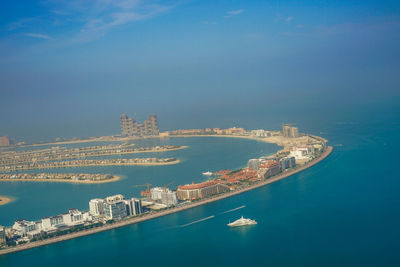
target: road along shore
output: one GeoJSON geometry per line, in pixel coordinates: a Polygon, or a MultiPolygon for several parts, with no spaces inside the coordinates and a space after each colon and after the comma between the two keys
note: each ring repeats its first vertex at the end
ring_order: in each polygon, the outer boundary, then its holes
{"type": "Polygon", "coordinates": [[[132,224],[138,223],[182,211],[196,207],[216,201],[246,192],[272,183],[281,180],[310,168],[323,160],[329,156],[333,150],[334,147],[328,146],[319,158],[313,160],[298,168],[280,174],[245,188],[208,198],[183,206],[181,206],[163,211],[147,214],[143,216],[129,219],[109,224],[103,226],[65,235],[25,244],[0,250],[0,255],[6,254],[29,249],[76,238],[122,227],[132,224]]]}

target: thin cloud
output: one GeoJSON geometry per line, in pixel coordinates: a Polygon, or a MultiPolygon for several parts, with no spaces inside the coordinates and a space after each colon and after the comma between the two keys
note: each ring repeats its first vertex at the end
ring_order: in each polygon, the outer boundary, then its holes
{"type": "Polygon", "coordinates": [[[86,42],[94,40],[103,36],[109,32],[116,27],[135,22],[140,21],[146,20],[156,16],[162,13],[169,11],[172,7],[157,5],[151,5],[140,7],[137,6],[137,1],[133,8],[126,1],[121,1],[125,3],[118,6],[121,7],[118,11],[108,14],[100,14],[87,21],[86,23],[80,31],[80,34],[74,38],[74,42],[86,42]]]}
{"type": "Polygon", "coordinates": [[[214,25],[218,24],[214,21],[203,21],[200,23],[204,24],[209,25],[214,25]]]}
{"type": "Polygon", "coordinates": [[[7,30],[9,31],[13,31],[26,26],[34,20],[34,18],[22,18],[7,25],[7,30]]]}
{"type": "Polygon", "coordinates": [[[242,9],[238,9],[240,10],[233,10],[226,12],[228,15],[233,15],[231,16],[236,15],[237,15],[244,12],[244,10],[242,9]]]}
{"type": "Polygon", "coordinates": [[[29,37],[43,39],[48,40],[52,40],[53,38],[49,36],[44,34],[34,33],[24,33],[24,35],[29,37]]]}
{"type": "MultiPolygon", "coordinates": [[[[62,45],[70,45],[76,43],[89,42],[100,38],[106,35],[113,30],[124,25],[128,25],[138,21],[143,21],[167,12],[172,9],[173,5],[166,6],[162,4],[150,3],[144,0],[107,0],[93,1],[71,0],[45,0],[41,2],[45,10],[46,8],[49,15],[38,18],[35,24],[45,24],[57,27],[57,25],[72,26],[68,32],[61,33],[62,39],[58,39],[62,45]],[[54,23],[49,23],[49,19],[54,23]]],[[[24,27],[24,35],[34,38],[49,39],[54,39],[48,35],[32,32],[35,30],[29,25],[32,19],[26,18],[8,25],[9,31],[24,27]]]]}
{"type": "Polygon", "coordinates": [[[290,16],[288,17],[284,20],[288,23],[289,23],[294,20],[294,18],[290,16]]]}
{"type": "Polygon", "coordinates": [[[303,26],[305,25],[299,24],[295,26],[297,27],[296,28],[300,29],[305,27],[303,26]]]}

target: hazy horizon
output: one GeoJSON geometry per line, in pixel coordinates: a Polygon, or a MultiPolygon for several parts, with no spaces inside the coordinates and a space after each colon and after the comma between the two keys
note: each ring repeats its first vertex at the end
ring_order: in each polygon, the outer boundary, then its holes
{"type": "Polygon", "coordinates": [[[329,120],[329,113],[351,122],[356,117],[373,117],[383,109],[391,116],[399,112],[400,52],[400,4],[396,1],[352,1],[339,4],[335,1],[256,1],[222,1],[217,4],[213,1],[59,1],[21,1],[2,4],[0,20],[0,135],[7,135],[18,141],[33,141],[53,139],[57,137],[81,137],[119,134],[119,114],[126,113],[142,122],[151,112],[158,115],[161,130],[184,128],[224,127],[239,126],[250,128],[278,128],[283,121],[297,123],[301,129],[313,128],[313,121],[329,120]]]}

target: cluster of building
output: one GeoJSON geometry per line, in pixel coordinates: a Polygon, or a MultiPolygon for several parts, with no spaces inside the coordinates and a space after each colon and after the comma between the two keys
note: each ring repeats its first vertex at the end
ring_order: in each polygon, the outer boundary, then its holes
{"type": "Polygon", "coordinates": [[[118,195],[110,196],[103,199],[94,199],[90,200],[89,205],[89,211],[90,215],[97,219],[114,220],[119,220],[123,219],[127,217],[140,215],[143,211],[142,207],[142,203],[140,199],[133,198],[129,199],[125,199],[123,195],[119,194],[118,195]]]}
{"type": "Polygon", "coordinates": [[[66,213],[54,216],[43,218],[37,221],[18,220],[14,222],[13,226],[7,229],[1,226],[0,227],[0,247],[6,244],[7,239],[15,241],[18,243],[24,241],[26,242],[32,240],[33,238],[44,237],[64,231],[79,227],[92,225],[100,222],[105,223],[110,220],[121,220],[128,217],[137,216],[143,213],[142,202],[140,199],[133,198],[129,199],[125,199],[124,196],[119,194],[119,195],[110,196],[103,199],[92,199],[89,203],[89,211],[80,211],[77,209],[71,209],[66,213]]]}
{"type": "MultiPolygon", "coordinates": [[[[82,212],[76,209],[69,210],[68,213],[44,218],[38,221],[17,220],[11,228],[0,227],[0,247],[6,243],[6,237],[15,238],[19,241],[27,241],[39,236],[43,236],[79,226],[92,225],[96,223],[105,223],[111,220],[122,220],[133,216],[137,216],[152,210],[157,210],[169,207],[184,205],[188,202],[209,197],[249,186],[252,182],[262,181],[294,167],[302,161],[307,161],[313,158],[317,151],[323,150],[324,145],[323,141],[314,140],[313,143],[299,138],[292,141],[289,149],[285,149],[272,156],[250,159],[246,167],[237,171],[221,170],[214,173],[214,178],[204,182],[180,185],[175,192],[166,187],[156,187],[149,189],[149,183],[144,195],[147,199],[139,199],[135,198],[127,199],[121,194],[107,197],[103,199],[97,198],[89,201],[89,211],[82,212]]],[[[262,130],[246,131],[242,128],[236,128],[222,129],[216,128],[181,130],[166,132],[172,135],[217,134],[226,135],[249,135],[259,137],[283,136],[287,138],[295,138],[299,137],[298,128],[287,125],[282,125],[282,132],[274,132],[262,130]]],[[[141,159],[117,159],[64,161],[49,163],[43,163],[42,165],[54,168],[55,164],[61,164],[61,167],[71,167],[97,165],[127,165],[141,163],[156,163],[173,161],[177,159],[139,158],[141,159]]],[[[155,132],[137,132],[133,134],[132,125],[128,126],[126,120],[135,127],[146,127],[141,124],[137,126],[133,119],[129,119],[126,115],[122,115],[121,120],[123,132],[129,136],[135,135],[139,136],[154,135],[155,132]]],[[[32,179],[31,177],[60,177],[66,174],[2,174],[0,178],[5,177],[32,179]]],[[[80,179],[86,174],[75,174],[70,176],[75,178],[80,179]]],[[[103,179],[102,175],[94,174],[92,179],[103,179]]],[[[151,117],[150,121],[156,122],[156,118],[151,117]]],[[[35,168],[41,165],[36,163],[35,168]]]]}
{"type": "Polygon", "coordinates": [[[291,147],[290,151],[290,155],[296,158],[296,160],[303,161],[307,161],[311,159],[312,159],[315,154],[315,152],[321,150],[322,148],[321,146],[315,145],[310,145],[306,144],[308,145],[296,146],[291,147]]]}
{"type": "Polygon", "coordinates": [[[7,155],[0,157],[0,165],[12,165],[19,164],[27,162],[36,162],[51,161],[71,159],[76,159],[89,157],[104,156],[135,153],[150,151],[154,152],[163,151],[179,148],[179,146],[170,146],[140,147],[135,148],[127,147],[133,145],[122,145],[117,148],[94,149],[92,150],[83,150],[75,148],[73,149],[53,149],[49,151],[36,152],[26,151],[19,152],[12,154],[7,155]]]}
{"type": "Polygon", "coordinates": [[[74,167],[97,166],[123,165],[136,165],[159,164],[165,164],[176,161],[176,158],[131,158],[127,159],[109,159],[87,160],[58,161],[52,162],[37,163],[33,162],[25,164],[13,165],[8,165],[0,166],[0,172],[14,171],[32,169],[42,169],[57,168],[74,167]]]}
{"type": "Polygon", "coordinates": [[[122,114],[120,118],[122,136],[128,137],[133,136],[137,137],[154,136],[158,136],[159,134],[158,124],[156,115],[150,115],[148,119],[142,123],[135,121],[134,118],[129,118],[126,114],[122,114]]]}
{"type": "Polygon", "coordinates": [[[225,184],[229,186],[230,190],[233,190],[238,186],[243,183],[253,182],[259,180],[260,180],[258,176],[256,171],[249,168],[245,168],[243,169],[238,171],[224,170],[219,171],[215,174],[217,178],[220,182],[225,184]]]}
{"type": "Polygon", "coordinates": [[[282,127],[282,131],[269,131],[261,129],[248,131],[243,128],[237,127],[233,127],[225,129],[216,128],[194,129],[182,129],[171,131],[164,132],[160,133],[160,136],[163,137],[178,135],[231,135],[248,136],[252,136],[261,138],[277,136],[282,136],[286,138],[298,138],[299,136],[298,128],[289,125],[283,124],[282,127]]]}
{"type": "Polygon", "coordinates": [[[279,157],[271,156],[273,157],[254,159],[249,159],[247,167],[237,171],[223,170],[215,172],[215,178],[211,180],[195,184],[193,183],[179,186],[176,192],[178,199],[184,201],[205,198],[218,194],[234,190],[247,185],[250,183],[267,179],[270,177],[278,174],[286,169],[295,167],[296,163],[295,158],[291,156],[283,157],[277,158],[279,157]]]}
{"type": "Polygon", "coordinates": [[[42,218],[41,220],[37,221],[17,220],[14,224],[9,230],[7,234],[10,238],[29,241],[31,239],[36,237],[43,236],[55,233],[59,231],[67,230],[74,227],[82,226],[91,222],[92,218],[88,212],[82,212],[77,209],[71,209],[66,213],[54,216],[42,218]]]}
{"type": "Polygon", "coordinates": [[[182,129],[171,131],[164,132],[160,134],[161,137],[179,135],[216,135],[214,134],[221,135],[243,135],[248,134],[244,128],[241,128],[233,127],[231,128],[225,129],[215,128],[195,129],[182,129]]]}
{"type": "Polygon", "coordinates": [[[23,162],[32,162],[58,160],[68,159],[75,158],[81,158],[93,156],[106,155],[111,155],[128,151],[135,151],[139,149],[139,148],[132,149],[133,144],[122,144],[120,145],[94,146],[73,148],[58,147],[53,147],[49,149],[34,150],[10,151],[6,151],[1,153],[0,162],[1,165],[8,164],[15,164],[23,162]]]}
{"type": "Polygon", "coordinates": [[[15,180],[24,179],[28,180],[41,179],[50,179],[69,180],[76,181],[80,180],[89,181],[102,181],[110,179],[115,177],[109,174],[97,174],[79,173],[73,174],[75,173],[38,173],[40,174],[34,173],[16,173],[14,174],[0,174],[0,180],[3,179],[17,179],[15,180]]]}
{"type": "Polygon", "coordinates": [[[257,129],[259,130],[251,130],[250,133],[251,136],[263,138],[264,137],[269,137],[276,136],[280,135],[280,133],[276,131],[269,131],[261,129],[257,129]]]}

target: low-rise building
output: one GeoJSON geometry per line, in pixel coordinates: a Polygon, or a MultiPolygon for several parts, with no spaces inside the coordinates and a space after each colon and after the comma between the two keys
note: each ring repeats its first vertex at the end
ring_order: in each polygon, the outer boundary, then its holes
{"type": "Polygon", "coordinates": [[[202,183],[196,184],[193,183],[188,185],[178,186],[177,195],[178,199],[181,200],[191,200],[208,197],[216,194],[225,192],[229,191],[229,187],[223,184],[216,181],[207,181],[202,183]]]}
{"type": "Polygon", "coordinates": [[[59,215],[48,217],[43,218],[39,221],[35,221],[17,220],[12,227],[13,231],[18,235],[23,237],[27,236],[31,238],[35,237],[41,234],[46,234],[56,232],[61,229],[67,229],[76,226],[81,225],[92,220],[92,218],[88,212],[82,212],[77,209],[70,209],[67,213],[59,215]]]}
{"type": "Polygon", "coordinates": [[[12,229],[19,235],[22,236],[26,236],[28,232],[29,232],[33,231],[37,229],[37,225],[35,222],[31,221],[21,220],[17,220],[16,222],[15,220],[13,227],[12,225],[12,229]]]}
{"type": "Polygon", "coordinates": [[[264,129],[260,129],[258,130],[253,130],[249,133],[253,136],[258,137],[268,137],[272,136],[272,133],[270,131],[262,130],[264,129]]]}
{"type": "Polygon", "coordinates": [[[295,157],[296,160],[306,160],[311,159],[312,153],[314,152],[314,148],[312,146],[308,145],[303,145],[305,146],[300,146],[292,147],[290,151],[290,156],[295,157]]]}

